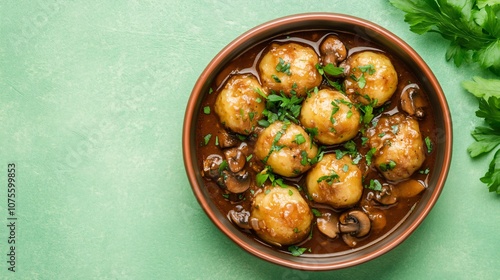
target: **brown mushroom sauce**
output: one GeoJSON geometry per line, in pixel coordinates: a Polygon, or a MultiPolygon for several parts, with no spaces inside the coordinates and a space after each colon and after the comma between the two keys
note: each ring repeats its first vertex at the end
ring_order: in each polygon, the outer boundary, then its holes
{"type": "MultiPolygon", "coordinates": [[[[432,113],[426,94],[419,89],[420,82],[407,66],[397,59],[395,55],[386,52],[373,43],[352,34],[323,31],[310,31],[290,34],[256,45],[234,60],[223,69],[211,85],[210,92],[205,95],[198,118],[196,135],[198,164],[202,170],[205,186],[219,209],[232,222],[250,237],[265,243],[256,236],[249,219],[254,195],[263,191],[256,183],[256,175],[267,166],[253,154],[256,139],[263,128],[258,126],[248,135],[237,135],[223,125],[213,108],[218,94],[232,75],[250,73],[258,78],[259,72],[258,67],[260,59],[272,43],[282,44],[291,42],[313,48],[317,54],[322,65],[325,60],[339,64],[346,56],[328,54],[328,58],[322,56],[321,43],[330,36],[334,36],[344,44],[349,56],[353,53],[368,50],[385,54],[391,61],[397,73],[398,82],[396,90],[388,102],[379,108],[374,109],[374,121],[364,126],[352,140],[356,144],[357,150],[363,157],[357,164],[363,175],[363,194],[355,206],[345,209],[336,209],[326,204],[318,204],[306,195],[305,173],[293,178],[280,177],[287,184],[298,188],[314,213],[311,232],[306,239],[295,244],[299,247],[308,249],[303,254],[333,254],[358,248],[373,242],[392,230],[410,213],[427,187],[428,176],[432,171],[436,152],[428,150],[424,143],[425,159],[420,167],[407,179],[396,181],[387,181],[373,162],[367,167],[366,156],[370,149],[367,144],[361,145],[366,132],[381,115],[403,114],[418,121],[422,139],[428,139],[435,144],[437,135],[432,113]],[[348,228],[360,228],[349,224],[356,222],[356,217],[360,217],[362,221],[370,220],[369,231],[363,224],[363,232],[342,232],[348,228]],[[382,191],[376,191],[368,188],[372,179],[381,183],[382,191]],[[223,181],[228,176],[232,176],[229,188],[236,189],[237,193],[230,192],[223,181]],[[230,164],[222,174],[219,169],[221,163],[225,158],[230,164]],[[416,104],[408,104],[413,99],[418,99],[416,104]],[[319,227],[330,232],[322,233],[319,227]],[[395,190],[400,186],[401,190],[395,190]]],[[[343,143],[331,146],[318,145],[326,154],[345,149],[343,143]]],[[[280,251],[288,253],[288,246],[278,246],[268,245],[280,251]]],[[[331,88],[324,77],[319,89],[331,88]]],[[[329,77],[342,83],[345,77],[329,77]]]]}

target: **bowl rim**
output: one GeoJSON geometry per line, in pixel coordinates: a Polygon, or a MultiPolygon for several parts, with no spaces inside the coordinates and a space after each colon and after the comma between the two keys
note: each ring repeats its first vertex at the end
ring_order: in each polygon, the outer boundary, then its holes
{"type": "Polygon", "coordinates": [[[375,23],[358,17],[340,13],[314,12],[289,15],[271,20],[258,25],[241,34],[224,47],[208,64],[197,80],[191,92],[186,108],[184,119],[182,137],[183,160],[187,176],[193,192],[198,202],[208,217],[216,226],[221,231],[235,243],[247,252],[261,259],[283,266],[295,269],[317,271],[341,269],[361,264],[376,258],[388,252],[398,246],[411,235],[427,216],[437,201],[444,187],[451,163],[453,139],[451,115],[443,90],[433,72],[416,51],[400,38],[385,28],[375,23]],[[435,188],[422,211],[414,221],[399,235],[394,238],[383,247],[356,258],[334,263],[312,263],[292,261],[268,254],[255,248],[248,242],[235,235],[226,228],[226,224],[219,220],[217,213],[218,209],[211,209],[211,201],[206,200],[197,179],[195,164],[192,160],[195,153],[192,142],[197,115],[196,108],[199,101],[206,94],[201,90],[206,86],[206,82],[219,63],[223,62],[226,57],[257,35],[267,31],[305,21],[313,21],[338,22],[357,26],[381,35],[410,57],[425,73],[425,77],[431,88],[435,91],[439,109],[442,113],[444,128],[442,164],[442,168],[436,183],[435,188]]]}

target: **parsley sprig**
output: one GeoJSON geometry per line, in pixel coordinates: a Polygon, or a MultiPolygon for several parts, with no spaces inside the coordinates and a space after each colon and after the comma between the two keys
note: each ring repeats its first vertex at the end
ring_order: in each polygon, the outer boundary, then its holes
{"type": "MultiPolygon", "coordinates": [[[[453,60],[457,67],[465,62],[476,63],[483,68],[491,70],[495,75],[500,76],[500,3],[495,0],[472,1],[466,0],[461,1],[439,0],[389,0],[393,5],[406,13],[405,21],[410,24],[410,30],[418,34],[423,34],[427,32],[433,32],[441,34],[450,44],[446,52],[446,60],[453,60]]],[[[466,149],[472,158],[494,151],[500,143],[500,79],[486,79],[479,77],[474,77],[472,81],[465,81],[461,84],[465,89],[477,97],[479,101],[479,108],[476,112],[476,116],[484,119],[485,125],[477,126],[471,133],[475,141],[466,149]]],[[[490,192],[500,193],[500,149],[497,149],[486,173],[480,180],[487,185],[490,192]]]]}
{"type": "Polygon", "coordinates": [[[410,24],[410,30],[418,34],[423,34],[427,32],[435,32],[441,34],[443,38],[449,40],[450,44],[446,53],[446,60],[453,60],[456,66],[460,66],[464,62],[469,61],[476,62],[485,69],[490,69],[500,76],[500,22],[497,15],[500,11],[500,4],[496,1],[458,1],[416,0],[390,0],[391,4],[400,9],[406,12],[405,21],[410,24]]]}
{"type": "Polygon", "coordinates": [[[267,100],[266,107],[262,114],[267,118],[259,120],[259,125],[266,127],[272,123],[278,120],[283,121],[290,121],[299,124],[298,118],[301,108],[301,103],[304,99],[293,95],[290,97],[286,96],[282,91],[278,95],[276,92],[272,91],[270,95],[267,96],[267,100]]]}

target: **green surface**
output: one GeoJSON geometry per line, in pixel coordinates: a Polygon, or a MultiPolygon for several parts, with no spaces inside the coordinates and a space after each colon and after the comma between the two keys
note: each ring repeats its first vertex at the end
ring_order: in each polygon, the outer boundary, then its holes
{"type": "Polygon", "coordinates": [[[473,117],[478,103],[460,87],[459,82],[482,73],[473,67],[456,68],[443,58],[447,43],[437,35],[420,36],[410,32],[401,12],[384,0],[366,1],[224,1],[77,1],[48,0],[44,1],[1,1],[0,7],[0,279],[343,279],[497,279],[500,274],[500,244],[498,240],[500,199],[477,180],[487,170],[488,158],[470,160],[465,149],[473,141],[468,132],[481,121],[473,117]],[[296,13],[320,11],[344,13],[364,18],[389,29],[417,50],[435,73],[447,96],[452,115],[455,135],[453,160],[447,183],[437,204],[422,225],[402,244],[382,257],[353,268],[319,273],[296,271],[265,262],[243,251],[223,235],[204,214],[192,193],[182,164],[181,137],[184,109],[195,81],[212,57],[234,38],[254,26],[275,18],[296,13]],[[9,163],[16,163],[16,273],[8,272],[7,167],[9,163]]]}

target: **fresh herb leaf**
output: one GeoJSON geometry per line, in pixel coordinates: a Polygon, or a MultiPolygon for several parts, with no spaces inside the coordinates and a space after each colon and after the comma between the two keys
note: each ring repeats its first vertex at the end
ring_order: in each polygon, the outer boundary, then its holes
{"type": "Polygon", "coordinates": [[[376,148],[371,148],[367,153],[365,157],[366,159],[366,163],[367,165],[371,165],[372,158],[374,155],[376,151],[376,148]]]}
{"type": "Polygon", "coordinates": [[[299,247],[295,245],[288,247],[288,251],[294,256],[297,257],[301,255],[307,250],[308,250],[307,248],[299,247]]]}
{"type": "Polygon", "coordinates": [[[462,86],[467,90],[474,95],[479,98],[483,98],[484,100],[488,100],[490,96],[500,97],[500,79],[485,79],[477,76],[473,77],[473,81],[466,81],[462,82],[462,86]]]}
{"type": "Polygon", "coordinates": [[[456,66],[460,66],[463,62],[468,61],[475,62],[485,69],[490,69],[495,73],[500,74],[500,23],[498,20],[498,13],[500,9],[500,5],[497,0],[493,2],[479,1],[454,1],[432,0],[390,0],[391,4],[402,11],[406,12],[405,20],[410,26],[410,30],[418,34],[423,34],[427,32],[433,32],[437,33],[450,42],[446,55],[447,60],[453,59],[456,66]]]}
{"type": "Polygon", "coordinates": [[[289,76],[291,75],[290,68],[291,67],[290,63],[286,63],[282,58],[279,58],[279,61],[275,68],[276,70],[276,71],[284,73],[288,75],[289,76]]]}
{"type": "Polygon", "coordinates": [[[331,171],[331,174],[329,175],[325,175],[318,178],[317,181],[319,183],[323,181],[326,181],[327,184],[331,185],[335,182],[339,182],[339,176],[335,171],[331,171]]]}
{"type": "Polygon", "coordinates": [[[431,153],[433,149],[433,144],[430,138],[428,137],[429,136],[425,137],[424,141],[426,145],[427,151],[429,153],[431,153]]]}
{"type": "Polygon", "coordinates": [[[210,114],[211,111],[210,106],[205,106],[203,109],[204,114],[208,114],[206,115],[210,114]]]}
{"type": "Polygon", "coordinates": [[[376,191],[378,191],[382,190],[382,184],[376,179],[371,179],[369,183],[369,185],[365,186],[365,188],[376,191]]]}
{"type": "Polygon", "coordinates": [[[485,183],[487,185],[490,192],[495,192],[500,195],[500,150],[497,150],[492,161],[490,163],[488,171],[486,172],[484,176],[480,178],[481,182],[485,183]]]}
{"type": "Polygon", "coordinates": [[[314,208],[311,209],[311,210],[314,216],[317,217],[321,217],[322,215],[322,213],[318,210],[314,208]]]}
{"type": "Polygon", "coordinates": [[[204,144],[205,146],[208,145],[209,142],[212,136],[212,134],[208,134],[204,136],[204,144]]]}
{"type": "Polygon", "coordinates": [[[379,165],[379,169],[383,172],[389,171],[394,169],[396,166],[396,162],[392,160],[388,161],[390,162],[384,163],[379,165]]]}
{"type": "Polygon", "coordinates": [[[301,134],[297,134],[294,139],[293,142],[297,143],[299,145],[305,143],[306,141],[305,137],[301,134]]]}

